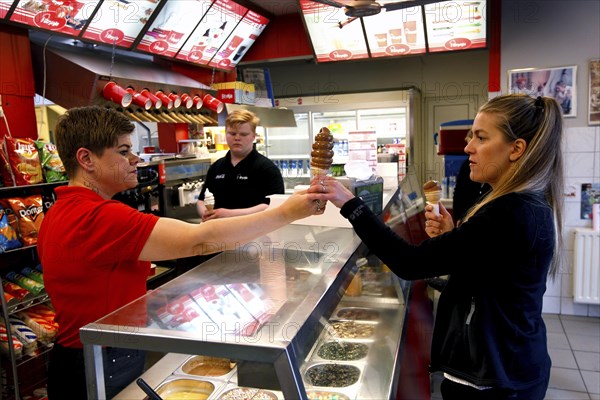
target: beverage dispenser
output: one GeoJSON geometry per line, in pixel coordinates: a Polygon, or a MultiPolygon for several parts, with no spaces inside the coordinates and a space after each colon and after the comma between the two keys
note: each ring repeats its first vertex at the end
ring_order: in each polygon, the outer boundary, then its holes
{"type": "Polygon", "coordinates": [[[442,197],[446,199],[452,199],[457,176],[462,164],[468,157],[464,151],[467,142],[465,140],[472,126],[473,120],[458,120],[441,123],[438,140],[438,155],[443,156],[444,164],[444,177],[442,181],[443,192],[442,197]]]}

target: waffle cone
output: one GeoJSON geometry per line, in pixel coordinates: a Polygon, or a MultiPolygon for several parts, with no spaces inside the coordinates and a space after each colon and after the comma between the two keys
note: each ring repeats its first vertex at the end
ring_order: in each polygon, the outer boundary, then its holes
{"type": "Polygon", "coordinates": [[[311,174],[313,177],[322,176],[326,176],[330,174],[331,173],[331,169],[329,168],[325,169],[321,168],[311,167],[310,170],[311,170],[311,174]]]}
{"type": "Polygon", "coordinates": [[[437,204],[439,203],[441,198],[442,192],[441,190],[437,190],[435,191],[426,191],[424,194],[427,201],[428,202],[432,204],[437,204]]]}

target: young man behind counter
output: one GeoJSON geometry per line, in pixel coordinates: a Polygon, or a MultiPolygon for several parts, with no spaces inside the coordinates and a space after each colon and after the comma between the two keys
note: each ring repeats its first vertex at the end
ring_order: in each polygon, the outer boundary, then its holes
{"type": "Polygon", "coordinates": [[[254,143],[256,136],[256,128],[261,120],[253,113],[243,109],[234,111],[228,115],[225,122],[227,143],[230,149],[224,157],[218,160],[210,167],[197,203],[197,210],[203,221],[255,213],[266,209],[269,204],[268,196],[272,194],[283,194],[285,190],[282,176],[280,171],[273,162],[258,152],[254,147],[254,143]],[[205,202],[207,189],[213,194],[215,202],[212,210],[207,209],[205,202]]]}

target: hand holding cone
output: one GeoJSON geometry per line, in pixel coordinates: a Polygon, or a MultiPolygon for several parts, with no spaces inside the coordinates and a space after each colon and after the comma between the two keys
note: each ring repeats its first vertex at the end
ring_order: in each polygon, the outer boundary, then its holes
{"type": "Polygon", "coordinates": [[[439,203],[441,199],[442,194],[442,190],[441,186],[439,182],[434,180],[431,180],[426,182],[423,186],[424,194],[426,199],[429,204],[433,205],[435,214],[439,216],[439,203]]]}

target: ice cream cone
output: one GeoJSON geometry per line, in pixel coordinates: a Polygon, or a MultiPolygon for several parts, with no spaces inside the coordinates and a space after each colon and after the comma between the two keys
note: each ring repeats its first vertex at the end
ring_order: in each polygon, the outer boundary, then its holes
{"type": "Polygon", "coordinates": [[[439,203],[441,199],[442,193],[441,187],[440,183],[436,181],[430,180],[423,185],[424,193],[427,202],[433,206],[433,211],[436,215],[440,215],[439,212],[439,203]]]}
{"type": "Polygon", "coordinates": [[[437,191],[426,191],[425,193],[425,197],[428,203],[432,205],[433,207],[433,211],[436,215],[440,215],[439,212],[439,203],[441,198],[442,192],[441,190],[437,191]]]}
{"type": "Polygon", "coordinates": [[[323,177],[331,174],[331,170],[330,168],[326,169],[314,167],[311,167],[310,169],[312,177],[323,177]]]}

